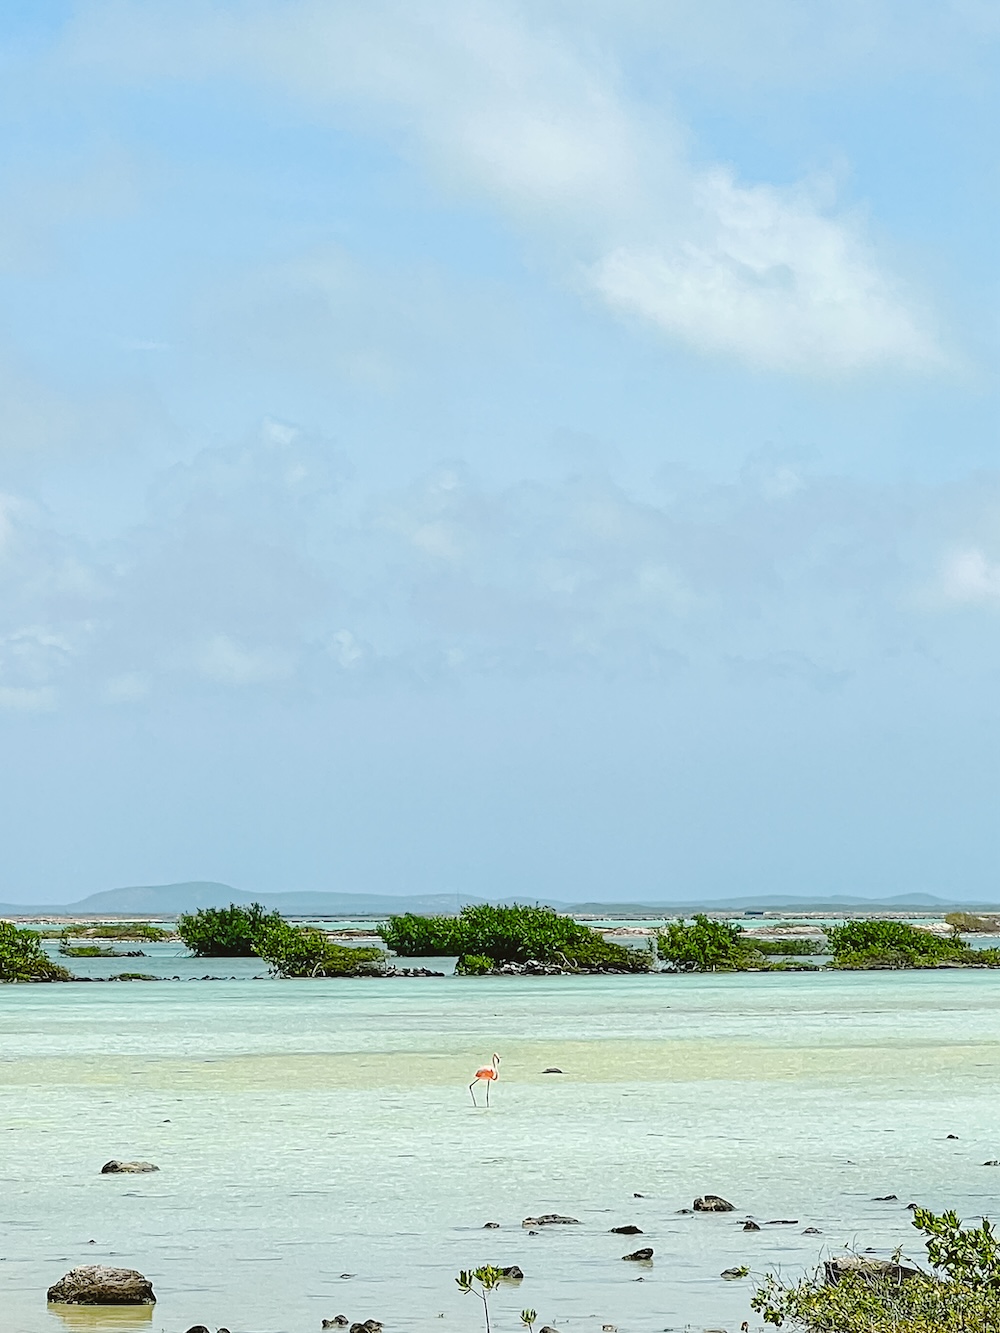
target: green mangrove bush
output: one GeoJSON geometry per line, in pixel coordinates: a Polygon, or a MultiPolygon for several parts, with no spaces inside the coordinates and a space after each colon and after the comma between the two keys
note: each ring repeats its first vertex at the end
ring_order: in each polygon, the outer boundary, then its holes
{"type": "Polygon", "coordinates": [[[979,1227],[964,1228],[954,1211],[936,1215],[925,1208],[914,1211],[913,1225],[924,1235],[931,1272],[913,1268],[849,1272],[833,1283],[823,1271],[790,1286],[771,1273],[757,1289],[750,1304],[769,1324],[814,1333],[1000,1333],[1000,1250],[990,1222],[985,1218],[979,1227]]]}
{"type": "Polygon", "coordinates": [[[231,904],[227,907],[200,909],[194,913],[181,915],[178,919],[178,932],[185,946],[199,957],[250,957],[258,954],[257,942],[260,934],[284,921],[278,912],[267,913],[258,902],[247,906],[231,904]]]}
{"type": "Polygon", "coordinates": [[[25,928],[20,928],[9,922],[0,921],[0,982],[47,982],[73,980],[70,972],[50,959],[42,946],[39,933],[25,928]]]}
{"type": "Polygon", "coordinates": [[[650,970],[654,960],[650,950],[632,949],[604,940],[600,933],[549,908],[520,905],[496,906],[483,904],[465,906],[457,917],[416,917],[410,914],[390,917],[379,933],[392,952],[408,957],[451,955],[488,960],[492,967],[531,961],[561,965],[572,970],[640,972],[650,970]]]}
{"type": "Polygon", "coordinates": [[[257,952],[275,976],[288,978],[380,975],[385,969],[387,955],[379,948],[349,947],[334,942],[323,931],[313,927],[292,925],[280,918],[262,930],[256,937],[257,952]]]}
{"type": "Polygon", "coordinates": [[[956,934],[943,937],[901,921],[887,920],[857,920],[826,929],[833,958],[832,967],[844,969],[932,967],[941,962],[981,962],[989,965],[989,958],[983,958],[956,934]]]}
{"type": "Polygon", "coordinates": [[[658,934],[656,944],[659,957],[677,970],[702,972],[717,971],[737,971],[766,966],[765,959],[755,940],[747,940],[739,923],[713,920],[702,914],[696,914],[690,923],[682,919],[670,923],[658,934]]]}

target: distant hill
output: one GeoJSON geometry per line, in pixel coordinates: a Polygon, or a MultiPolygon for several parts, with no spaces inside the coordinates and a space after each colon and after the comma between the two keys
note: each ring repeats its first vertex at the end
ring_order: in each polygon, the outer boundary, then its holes
{"type": "Polygon", "coordinates": [[[0,904],[0,916],[71,915],[174,915],[207,907],[225,906],[231,903],[248,904],[254,901],[290,916],[331,916],[382,915],[407,911],[424,914],[453,912],[464,903],[486,901],[480,898],[452,894],[400,896],[305,892],[251,894],[221,883],[208,881],[151,886],[132,886],[98,892],[74,903],[31,905],[0,904]]]}
{"type": "MultiPolygon", "coordinates": [[[[420,914],[451,913],[467,903],[484,903],[487,899],[465,894],[438,894],[401,896],[338,893],[296,892],[252,894],[218,882],[198,881],[163,885],[125,887],[99,892],[70,904],[0,904],[0,917],[49,915],[170,916],[207,907],[257,901],[288,916],[323,917],[383,916],[392,913],[412,912],[420,914]]],[[[550,900],[549,905],[559,910],[596,916],[675,915],[701,910],[743,912],[747,911],[840,912],[851,909],[896,911],[917,910],[941,911],[955,907],[996,910],[996,904],[951,901],[925,893],[911,893],[875,900],[852,895],[816,897],[764,894],[759,896],[683,902],[600,902],[568,903],[550,900]]]]}

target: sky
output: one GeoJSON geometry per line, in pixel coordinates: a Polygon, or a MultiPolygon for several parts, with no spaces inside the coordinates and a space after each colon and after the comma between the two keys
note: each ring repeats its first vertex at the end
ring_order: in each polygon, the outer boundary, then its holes
{"type": "Polygon", "coordinates": [[[0,27],[0,902],[64,902],[120,885],[215,879],[250,892],[322,891],[690,902],[728,896],[929,893],[1000,902],[1000,454],[998,450],[1000,14],[999,0],[493,0],[6,0],[0,27]]]}

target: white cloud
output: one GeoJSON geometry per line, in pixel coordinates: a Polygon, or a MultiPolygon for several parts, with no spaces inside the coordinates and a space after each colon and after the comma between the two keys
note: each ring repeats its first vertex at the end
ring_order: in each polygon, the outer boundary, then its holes
{"type": "Polygon", "coordinates": [[[609,56],[598,53],[582,22],[545,23],[536,8],[456,0],[418,7],[400,0],[294,0],[232,11],[203,3],[158,3],[137,5],[92,3],[66,51],[72,62],[110,67],[127,78],[236,76],[253,79],[329,119],[358,114],[425,160],[448,187],[490,198],[533,237],[550,244],[566,281],[581,271],[594,292],[613,309],[638,315],[666,335],[696,348],[778,371],[827,376],[886,366],[920,369],[945,360],[926,321],[884,272],[857,219],[840,215],[809,188],[785,189],[739,182],[728,167],[699,164],[686,146],[690,133],[664,110],[655,115],[624,89],[609,56]]]}
{"type": "Polygon", "coordinates": [[[11,711],[32,713],[52,711],[56,707],[57,697],[55,690],[49,687],[0,686],[0,709],[11,711]]]}
{"type": "Polygon", "coordinates": [[[980,548],[968,547],[954,552],[945,560],[940,579],[940,590],[946,600],[958,603],[986,605],[1000,605],[1000,562],[991,561],[980,548]]]}
{"type": "Polygon", "coordinates": [[[237,686],[269,683],[289,678],[294,672],[294,658],[286,651],[274,647],[248,648],[226,635],[220,634],[212,637],[197,650],[194,656],[195,668],[205,677],[223,684],[237,686]]]}

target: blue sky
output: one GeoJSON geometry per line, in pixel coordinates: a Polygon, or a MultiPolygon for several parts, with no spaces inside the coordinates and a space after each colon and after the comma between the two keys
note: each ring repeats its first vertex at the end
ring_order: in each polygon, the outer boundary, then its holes
{"type": "Polygon", "coordinates": [[[431,891],[667,901],[769,892],[897,894],[911,890],[998,901],[1000,474],[997,464],[999,7],[991,0],[830,1],[534,0],[531,4],[384,0],[84,0],[3,6],[0,33],[0,718],[4,746],[0,901],[64,901],[113,885],[211,877],[252,890],[431,891]]]}

